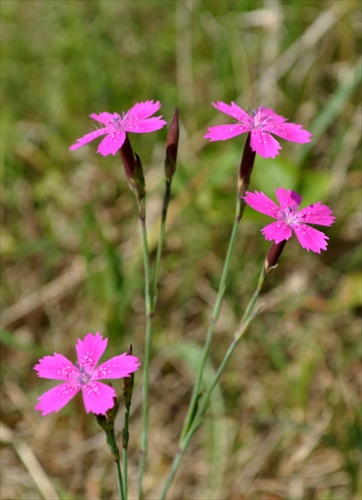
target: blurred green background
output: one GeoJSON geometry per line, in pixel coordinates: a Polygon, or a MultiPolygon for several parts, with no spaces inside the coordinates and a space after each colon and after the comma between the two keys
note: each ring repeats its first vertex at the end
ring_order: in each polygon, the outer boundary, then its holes
{"type": "MultiPolygon", "coordinates": [[[[102,435],[78,398],[56,415],[42,417],[33,408],[38,396],[53,384],[37,378],[32,368],[40,356],[60,352],[74,360],[76,339],[96,330],[109,338],[108,355],[126,351],[131,342],[135,354],[143,359],[144,317],[142,263],[135,201],[127,185],[119,157],[96,155],[97,141],[70,154],[68,147],[94,127],[90,113],[127,111],[136,101],[161,100],[163,117],[170,122],[176,105],[180,108],[181,138],[160,281],[151,367],[151,425],[149,466],[145,484],[146,498],[155,499],[174,454],[213,304],[234,215],[236,179],[245,136],[212,145],[202,138],[210,124],[227,123],[227,118],[212,108],[211,101],[234,101],[248,111],[262,104],[313,132],[313,141],[305,145],[282,142],[283,151],[275,161],[257,157],[250,188],[262,190],[272,197],[275,187],[294,189],[303,195],[303,205],[319,200],[332,207],[337,222],[325,231],[330,238],[328,250],[319,255],[303,251],[294,237],[285,248],[281,264],[268,283],[262,311],[226,369],[202,429],[196,435],[168,498],[255,500],[348,500],[360,498],[361,390],[361,196],[360,143],[361,121],[361,6],[358,0],[317,1],[239,0],[12,1],[1,0],[2,157],[1,226],[2,278],[1,498],[116,499],[116,485],[112,461],[102,435]]],[[[269,245],[258,232],[266,223],[265,217],[247,209],[236,246],[224,302],[211,351],[208,377],[219,364],[250,296],[269,245]]],[[[140,154],[146,172],[148,225],[151,251],[154,257],[163,192],[163,165],[166,131],[130,137],[134,150],[140,154]]],[[[131,429],[130,498],[136,497],[141,390],[141,371],[136,379],[131,429]]]]}

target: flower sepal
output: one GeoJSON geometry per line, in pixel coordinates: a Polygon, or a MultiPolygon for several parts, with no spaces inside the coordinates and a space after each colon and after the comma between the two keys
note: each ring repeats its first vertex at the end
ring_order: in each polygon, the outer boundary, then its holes
{"type": "MultiPolygon", "coordinates": [[[[114,403],[113,407],[107,411],[104,415],[102,414],[94,414],[98,424],[103,430],[107,431],[114,430],[114,424],[119,408],[119,403],[117,397],[114,397],[113,401],[114,403]]],[[[109,385],[112,387],[111,383],[109,385]]]]}
{"type": "Polygon", "coordinates": [[[116,417],[118,411],[119,405],[117,398],[115,396],[114,401],[114,405],[111,409],[107,411],[105,415],[99,414],[95,414],[95,417],[99,426],[103,429],[106,435],[106,441],[110,449],[114,461],[119,462],[120,460],[120,451],[116,441],[115,433],[114,428],[114,424],[116,417]]]}
{"type": "Polygon", "coordinates": [[[176,107],[173,119],[168,130],[167,137],[166,146],[165,169],[165,174],[167,182],[171,182],[171,181],[176,169],[176,164],[178,147],[179,137],[179,111],[177,107],[176,107]]]}
{"type": "Polygon", "coordinates": [[[266,274],[268,274],[274,270],[278,267],[280,258],[287,240],[284,240],[278,243],[273,243],[269,250],[267,255],[264,261],[264,269],[266,274]]]}

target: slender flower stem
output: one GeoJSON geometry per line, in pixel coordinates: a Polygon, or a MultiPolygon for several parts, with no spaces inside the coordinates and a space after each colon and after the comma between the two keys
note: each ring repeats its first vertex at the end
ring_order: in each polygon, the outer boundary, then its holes
{"type": "Polygon", "coordinates": [[[135,154],[136,166],[135,173],[137,173],[137,182],[134,183],[137,191],[137,198],[139,210],[139,216],[141,227],[145,277],[146,328],[144,369],[143,392],[143,413],[142,417],[143,421],[141,443],[141,451],[139,475],[139,498],[141,499],[143,495],[143,479],[146,463],[148,444],[149,420],[149,370],[151,350],[152,328],[152,323],[156,305],[157,295],[159,269],[165,235],[167,213],[171,194],[171,185],[174,172],[175,174],[179,134],[179,129],[178,108],[176,108],[173,119],[169,128],[167,136],[165,166],[165,172],[166,186],[163,204],[160,232],[155,264],[152,279],[150,269],[150,259],[147,240],[147,234],[145,220],[145,185],[142,167],[139,157],[135,154]]]}
{"type": "Polygon", "coordinates": [[[105,430],[106,434],[106,440],[108,445],[110,449],[114,460],[116,471],[117,483],[120,500],[127,500],[125,494],[123,481],[121,468],[120,461],[120,452],[116,440],[113,423],[112,422],[108,430],[105,430]]]}
{"type": "Polygon", "coordinates": [[[255,305],[265,284],[266,278],[272,268],[267,269],[264,261],[256,289],[234,334],[233,339],[218,369],[212,382],[208,388],[205,394],[202,398],[200,407],[196,408],[189,426],[183,438],[180,442],[179,450],[174,458],[170,471],[166,479],[165,484],[159,500],[164,500],[171,485],[180,463],[188,447],[193,436],[200,424],[208,408],[211,396],[236,346],[251,324],[260,311],[260,307],[255,305]]]}
{"type": "Polygon", "coordinates": [[[146,227],[145,222],[145,210],[140,207],[140,219],[142,231],[143,252],[144,258],[145,282],[146,318],[147,318],[146,331],[144,369],[143,398],[143,424],[141,446],[141,453],[139,477],[139,500],[143,495],[143,479],[146,463],[148,444],[149,420],[149,371],[151,347],[152,327],[152,322],[155,311],[158,289],[158,279],[160,263],[166,230],[166,222],[171,193],[172,176],[175,174],[179,131],[178,120],[178,109],[176,108],[174,117],[168,133],[167,141],[165,165],[165,176],[166,182],[161,219],[161,223],[155,263],[153,272],[152,281],[151,279],[146,227]]]}
{"type": "MultiPolygon", "coordinates": [[[[122,433],[122,451],[123,459],[124,481],[124,488],[125,498],[128,499],[128,453],[129,433],[130,411],[134,382],[134,376],[132,373],[130,377],[126,377],[122,379],[123,390],[122,390],[124,399],[125,409],[125,416],[124,427],[122,433]]],[[[132,355],[133,350],[132,343],[129,349],[128,354],[132,355]]]]}
{"type": "Polygon", "coordinates": [[[236,205],[236,213],[228,248],[227,251],[219,287],[205,343],[196,379],[188,412],[183,427],[179,442],[180,446],[183,442],[190,429],[197,410],[197,405],[199,397],[199,393],[202,385],[203,374],[215,328],[220,312],[223,299],[226,287],[226,282],[230,266],[232,253],[236,240],[238,229],[242,214],[243,203],[238,194],[236,205]]]}
{"type": "Polygon", "coordinates": [[[152,282],[152,299],[153,313],[155,308],[157,299],[159,267],[161,258],[164,241],[165,238],[167,213],[171,195],[171,187],[172,179],[166,179],[165,190],[162,210],[160,231],[155,264],[152,282]]]}
{"type": "Polygon", "coordinates": [[[120,453],[119,449],[115,435],[114,426],[115,419],[118,411],[119,405],[117,399],[118,398],[114,398],[114,407],[107,411],[105,415],[101,414],[95,414],[95,417],[98,424],[104,431],[106,435],[106,441],[109,448],[111,452],[113,459],[115,463],[117,482],[118,489],[119,495],[120,500],[127,500],[127,494],[125,493],[120,462],[120,453]]]}
{"type": "Polygon", "coordinates": [[[143,383],[142,424],[141,447],[141,451],[139,473],[139,498],[141,499],[143,495],[143,478],[145,470],[148,447],[149,419],[149,370],[151,350],[152,328],[153,310],[151,290],[151,278],[149,253],[147,239],[147,234],[144,205],[142,204],[139,211],[139,219],[141,227],[144,265],[145,283],[145,297],[146,319],[145,352],[143,367],[143,383]]]}
{"type": "Polygon", "coordinates": [[[164,195],[161,219],[161,224],[158,244],[152,284],[152,301],[153,309],[155,309],[158,289],[158,280],[159,268],[162,252],[165,235],[167,214],[171,195],[171,188],[172,180],[176,170],[177,156],[179,137],[179,111],[176,107],[174,115],[168,130],[167,136],[164,168],[165,176],[165,191],[164,195]]]}
{"type": "Polygon", "coordinates": [[[249,184],[252,171],[255,159],[255,152],[251,150],[250,141],[250,132],[246,140],[239,170],[236,209],[236,214],[227,252],[217,294],[207,335],[203,350],[201,361],[194,386],[191,400],[188,412],[182,428],[179,444],[181,445],[192,425],[193,420],[196,414],[200,391],[202,383],[203,374],[215,328],[220,312],[223,299],[226,287],[226,283],[230,266],[232,254],[236,240],[239,224],[243,214],[245,206],[243,197],[249,184]]]}
{"type": "Polygon", "coordinates": [[[127,497],[125,491],[124,493],[124,488],[122,480],[122,474],[121,469],[120,460],[115,460],[115,464],[117,481],[119,496],[120,500],[127,500],[127,497]]]}
{"type": "Polygon", "coordinates": [[[128,451],[129,429],[130,407],[130,405],[125,405],[125,419],[123,433],[123,445],[122,450],[123,466],[124,486],[124,490],[125,498],[128,499],[128,451]]]}

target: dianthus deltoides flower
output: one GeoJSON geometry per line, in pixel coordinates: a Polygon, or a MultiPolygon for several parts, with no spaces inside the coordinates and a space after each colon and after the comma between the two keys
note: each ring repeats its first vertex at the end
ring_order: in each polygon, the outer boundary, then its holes
{"type": "Polygon", "coordinates": [[[275,190],[280,206],[275,203],[262,192],[246,192],[244,197],[245,203],[260,212],[277,220],[265,227],[261,231],[267,240],[274,240],[277,245],[281,241],[290,239],[293,231],[302,247],[308,251],[312,251],[318,253],[322,250],[326,250],[328,237],[322,232],[309,226],[308,224],[314,224],[326,226],[332,225],[336,217],[332,216],[332,211],[329,207],[318,202],[299,210],[300,205],[303,197],[291,190],[287,190],[283,188],[279,188],[275,190]]]}
{"type": "Polygon", "coordinates": [[[94,335],[91,333],[87,334],[83,340],[78,339],[76,346],[77,360],[76,366],[64,356],[55,352],[53,356],[44,356],[34,368],[39,377],[66,381],[41,395],[38,399],[39,403],[34,407],[44,415],[58,411],[62,408],[81,390],[85,407],[87,413],[104,414],[114,406],[114,399],[116,395],[115,389],[98,381],[104,379],[112,379],[128,377],[139,368],[140,363],[137,357],[125,353],[112,358],[97,367],[97,363],[104,352],[109,339],[104,339],[98,332],[94,335]]]}
{"type": "Polygon", "coordinates": [[[277,114],[271,109],[260,107],[255,111],[253,110],[250,115],[233,102],[229,105],[223,102],[211,103],[218,110],[232,117],[237,121],[233,124],[210,126],[207,133],[204,137],[210,139],[210,142],[215,141],[226,140],[246,132],[250,132],[250,145],[252,150],[265,158],[275,158],[281,148],[279,142],[270,134],[273,134],[286,140],[299,143],[306,143],[311,141],[311,134],[307,131],[302,129],[302,126],[294,123],[287,123],[287,119],[277,114]]]}
{"type": "Polygon", "coordinates": [[[148,100],[148,101],[137,103],[128,111],[122,113],[122,117],[116,113],[102,112],[98,114],[92,113],[89,116],[103,125],[103,127],[85,135],[69,148],[69,150],[74,150],[103,135],[108,134],[100,143],[98,147],[97,152],[104,156],[110,154],[115,155],[117,151],[121,148],[125,140],[127,132],[138,133],[149,133],[161,129],[167,122],[160,116],[150,118],[150,116],[160,109],[161,105],[159,101],[148,100]]]}

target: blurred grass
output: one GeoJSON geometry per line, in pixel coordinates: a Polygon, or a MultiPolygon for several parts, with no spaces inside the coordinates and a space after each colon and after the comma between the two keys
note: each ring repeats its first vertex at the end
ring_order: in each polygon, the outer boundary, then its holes
{"type": "MultiPolygon", "coordinates": [[[[224,499],[278,499],[345,500],[360,498],[361,415],[358,411],[361,382],[361,201],[360,136],[361,14],[359,1],[196,1],[1,1],[2,156],[1,225],[2,277],[2,423],[12,432],[13,446],[2,436],[1,498],[50,498],[30,459],[22,459],[22,444],[31,448],[60,498],[113,498],[116,492],[112,464],[98,430],[77,400],[57,415],[41,418],[33,409],[37,396],[50,385],[36,379],[32,368],[41,353],[61,352],[74,359],[74,343],[79,336],[97,330],[110,337],[110,354],[126,350],[130,341],[141,360],[144,330],[142,269],[135,207],[118,158],[97,156],[95,142],[71,155],[67,147],[93,127],[88,113],[126,110],[138,100],[160,99],[164,118],[170,121],[175,106],[179,105],[182,129],[168,233],[160,280],[159,307],[155,320],[155,347],[152,368],[152,425],[150,467],[146,482],[147,498],[157,498],[159,484],[176,449],[178,435],[189,398],[190,369],[176,350],[169,360],[164,354],[184,340],[192,354],[203,340],[234,215],[235,180],[244,138],[210,144],[202,138],[209,124],[222,120],[209,103],[234,100],[248,110],[264,104],[315,133],[310,145],[283,144],[281,156],[274,161],[257,158],[251,187],[272,194],[276,186],[297,189],[306,204],[319,199],[333,208],[337,223],[326,231],[330,238],[328,251],[319,256],[306,254],[292,239],[264,295],[265,307],[227,369],[220,384],[224,407],[219,422],[212,416],[194,441],[169,498],[204,498],[215,464],[208,437],[222,423],[226,441],[222,459],[226,466],[221,480],[224,499]]],[[[231,274],[210,360],[217,367],[254,285],[268,245],[259,234],[264,218],[247,210],[233,261],[231,274]]],[[[165,130],[150,135],[130,137],[135,150],[140,153],[146,172],[150,242],[154,251],[162,193],[165,130]]],[[[132,421],[131,482],[136,483],[140,390],[137,383],[132,421]]]]}

